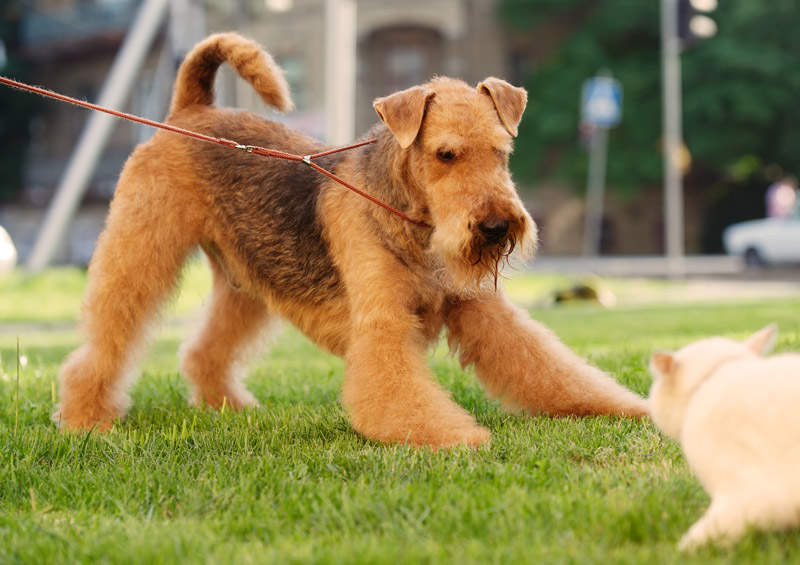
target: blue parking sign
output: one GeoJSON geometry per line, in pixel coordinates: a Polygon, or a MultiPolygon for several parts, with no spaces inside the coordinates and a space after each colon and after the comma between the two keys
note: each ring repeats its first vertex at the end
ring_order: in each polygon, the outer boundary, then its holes
{"type": "Polygon", "coordinates": [[[581,111],[583,121],[598,127],[610,128],[615,126],[621,121],[622,105],[622,88],[619,82],[611,77],[599,76],[587,80],[583,83],[581,111]]]}

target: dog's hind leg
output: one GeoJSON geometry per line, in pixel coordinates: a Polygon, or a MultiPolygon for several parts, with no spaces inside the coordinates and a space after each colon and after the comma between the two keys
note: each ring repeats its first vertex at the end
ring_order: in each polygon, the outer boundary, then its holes
{"type": "Polygon", "coordinates": [[[269,319],[269,314],[264,302],[234,287],[213,257],[209,261],[214,276],[212,294],[204,325],[198,334],[181,348],[181,371],[193,385],[193,404],[206,404],[218,410],[224,404],[234,410],[258,403],[242,384],[244,358],[256,348],[269,319]]]}
{"type": "Polygon", "coordinates": [[[451,348],[459,350],[462,365],[474,364],[479,377],[490,394],[497,396],[510,407],[522,409],[531,414],[568,415],[616,414],[630,416],[640,416],[648,413],[645,400],[622,386],[598,369],[589,365],[568,348],[550,331],[530,318],[527,313],[511,304],[502,289],[477,299],[453,302],[445,315],[451,348]]]}
{"type": "Polygon", "coordinates": [[[157,313],[158,308],[174,287],[185,259],[198,240],[202,218],[197,202],[188,196],[170,179],[157,179],[142,160],[131,159],[123,171],[104,231],[101,235],[89,268],[89,282],[83,305],[82,322],[86,343],[67,358],[60,372],[60,404],[53,416],[54,422],[67,429],[109,429],[116,418],[124,416],[129,403],[126,392],[126,378],[144,341],[148,324],[157,313]]]}

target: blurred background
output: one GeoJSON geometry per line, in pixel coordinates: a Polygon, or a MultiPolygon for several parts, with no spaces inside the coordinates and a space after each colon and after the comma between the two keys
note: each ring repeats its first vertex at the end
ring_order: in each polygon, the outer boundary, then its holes
{"type": "MultiPolygon", "coordinates": [[[[690,257],[723,270],[739,269],[743,257],[751,264],[800,261],[800,221],[797,217],[795,176],[800,172],[800,112],[796,111],[800,80],[800,4],[795,0],[748,1],[698,0],[354,0],[3,0],[0,10],[0,74],[92,101],[98,101],[125,41],[139,25],[151,28],[138,47],[142,59],[126,70],[131,86],[118,95],[118,108],[154,119],[164,118],[177,64],[193,43],[213,31],[236,30],[261,42],[287,72],[297,110],[283,117],[269,113],[248,85],[226,70],[217,79],[217,102],[269,115],[313,136],[339,142],[361,135],[376,119],[371,100],[441,74],[459,77],[473,84],[492,74],[526,87],[530,96],[511,166],[522,197],[541,228],[543,257],[690,257]],[[725,241],[724,231],[730,224],[769,216],[768,235],[746,235],[742,241],[725,241]],[[589,79],[599,76],[613,86],[604,90],[589,79]],[[149,3],[150,20],[141,21],[149,3]]],[[[21,265],[28,260],[90,116],[88,111],[0,86],[0,222],[14,241],[21,265]]],[[[102,141],[49,260],[56,264],[87,264],[126,156],[153,131],[118,119],[102,141]]]]}

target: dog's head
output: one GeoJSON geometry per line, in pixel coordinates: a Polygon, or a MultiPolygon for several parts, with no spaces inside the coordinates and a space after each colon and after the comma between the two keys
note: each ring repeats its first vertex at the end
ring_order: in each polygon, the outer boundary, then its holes
{"type": "Polygon", "coordinates": [[[499,269],[515,248],[523,258],[532,255],[536,248],[537,234],[536,226],[519,198],[508,169],[509,158],[527,100],[526,91],[497,78],[487,78],[474,89],[462,81],[446,78],[437,78],[428,83],[375,100],[374,107],[406,155],[408,182],[414,184],[424,196],[434,229],[431,239],[431,252],[438,255],[455,284],[464,288],[478,285],[492,277],[496,280],[499,269]]]}

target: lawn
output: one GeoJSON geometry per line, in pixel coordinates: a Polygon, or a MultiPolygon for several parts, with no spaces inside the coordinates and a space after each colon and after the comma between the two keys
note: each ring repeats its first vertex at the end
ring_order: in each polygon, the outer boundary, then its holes
{"type": "MultiPolygon", "coordinates": [[[[182,296],[172,304],[165,329],[158,332],[133,390],[134,405],[126,421],[107,434],[59,434],[48,419],[56,396],[55,379],[60,361],[79,341],[73,325],[86,275],[78,270],[57,270],[33,278],[18,274],[0,280],[0,563],[412,563],[800,563],[800,533],[750,534],[732,550],[708,548],[689,558],[676,553],[677,540],[705,509],[709,499],[687,468],[677,444],[661,436],[649,422],[610,418],[554,419],[509,415],[484,397],[471,371],[463,371],[440,343],[429,358],[440,382],[494,434],[489,448],[434,451],[367,442],[352,431],[337,400],[344,363],[321,352],[291,328],[251,367],[248,385],[263,407],[241,413],[211,413],[186,406],[187,387],[177,372],[176,351],[181,338],[190,330],[195,309],[209,282],[203,266],[196,263],[185,273],[182,296]],[[17,338],[21,360],[17,377],[17,338]]],[[[608,310],[585,304],[553,309],[539,299],[563,279],[522,275],[508,284],[516,300],[533,306],[532,315],[552,328],[571,346],[640,394],[646,394],[650,380],[645,366],[651,352],[715,333],[740,338],[774,320],[782,327],[778,350],[800,349],[800,297],[711,303],[627,304],[608,310]]],[[[621,299],[631,283],[611,281],[621,299]]],[[[653,284],[657,290],[672,294],[680,285],[653,284]]]]}

